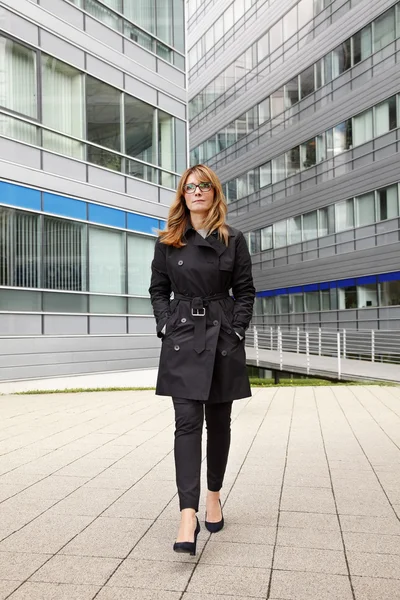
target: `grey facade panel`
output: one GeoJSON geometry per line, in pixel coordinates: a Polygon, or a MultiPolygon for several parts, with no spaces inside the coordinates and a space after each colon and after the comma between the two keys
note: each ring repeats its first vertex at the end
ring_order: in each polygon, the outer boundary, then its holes
{"type": "Polygon", "coordinates": [[[14,12],[3,7],[10,3],[4,2],[0,2],[3,6],[1,16],[1,29],[6,32],[12,35],[20,38],[31,44],[37,46],[39,38],[39,28],[34,24],[21,17],[14,12]]]}
{"type": "Polygon", "coordinates": [[[124,49],[126,56],[127,56],[135,61],[140,63],[149,69],[153,71],[157,71],[157,58],[136,44],[124,38],[124,49]]]}
{"type": "Polygon", "coordinates": [[[136,96],[146,102],[156,105],[157,103],[157,95],[158,93],[156,89],[147,85],[136,79],[126,74],[125,79],[125,88],[126,92],[136,96]]]}
{"type": "Polygon", "coordinates": [[[87,178],[87,164],[55,154],[43,151],[42,156],[42,166],[44,171],[79,181],[85,182],[87,178]]]}
{"type": "Polygon", "coordinates": [[[89,165],[88,170],[88,182],[94,185],[104,189],[111,189],[118,192],[125,193],[125,178],[122,174],[118,173],[114,173],[107,169],[103,169],[93,166],[89,165]]]}
{"type": "MultiPolygon", "coordinates": [[[[128,333],[131,334],[151,334],[151,335],[155,333],[155,322],[153,318],[128,317],[128,333]]],[[[158,338],[155,339],[158,341],[158,338]]]]}
{"type": "Polygon", "coordinates": [[[119,316],[90,316],[89,319],[90,334],[122,334],[126,333],[127,325],[127,318],[119,316]]]}
{"type": "Polygon", "coordinates": [[[67,22],[79,29],[83,30],[84,24],[84,15],[78,8],[71,4],[62,0],[38,0],[38,4],[44,9],[57,15],[62,19],[67,22]]]}
{"type": "MultiPolygon", "coordinates": [[[[158,97],[158,104],[160,108],[172,114],[173,114],[182,119],[186,119],[186,110],[185,105],[166,95],[159,92],[158,97]]],[[[187,94],[182,89],[182,96],[187,94]]],[[[181,101],[182,99],[186,103],[186,99],[181,97],[181,101]]]]}
{"type": "Polygon", "coordinates": [[[43,333],[46,335],[64,335],[79,334],[84,335],[88,333],[87,322],[87,317],[76,315],[71,316],[65,315],[50,315],[48,314],[43,316],[43,326],[44,328],[43,333]]]}
{"type": "Polygon", "coordinates": [[[115,31],[104,25],[98,21],[94,19],[89,16],[85,16],[85,30],[87,34],[92,36],[97,39],[101,39],[106,45],[111,47],[119,52],[123,53],[123,40],[121,36],[115,31]]]}
{"type": "Polygon", "coordinates": [[[90,74],[103,80],[114,86],[118,87],[123,88],[124,83],[123,72],[117,69],[113,66],[98,58],[88,54],[86,58],[87,70],[90,74]]]}
{"type": "MultiPolygon", "coordinates": [[[[169,64],[164,61],[157,59],[157,70],[160,76],[165,78],[170,81],[174,82],[174,83],[184,89],[186,79],[185,74],[181,72],[169,64]]],[[[183,109],[185,108],[182,104],[181,107],[183,109]]],[[[180,99],[183,100],[183,98],[180,99]]]]}
{"type": "MultiPolygon", "coordinates": [[[[0,336],[17,335],[40,335],[42,332],[42,320],[40,315],[22,314],[15,315],[5,314],[0,314],[0,336]]],[[[2,352],[4,352],[3,340],[2,339],[0,345],[3,349],[2,352]]]]}
{"type": "Polygon", "coordinates": [[[41,153],[40,149],[28,146],[13,140],[7,139],[0,137],[0,173],[0,177],[7,177],[9,170],[7,163],[1,164],[2,159],[16,163],[26,168],[41,169],[41,153]]]}
{"type": "Polygon", "coordinates": [[[45,30],[41,30],[40,40],[40,44],[43,51],[48,53],[51,55],[61,59],[68,57],[68,62],[79,69],[84,70],[85,66],[85,55],[84,51],[52,34],[45,30]]]}

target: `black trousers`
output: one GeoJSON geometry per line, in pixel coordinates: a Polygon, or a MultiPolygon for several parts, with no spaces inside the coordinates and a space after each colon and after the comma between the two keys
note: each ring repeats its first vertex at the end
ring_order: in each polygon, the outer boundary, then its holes
{"type": "Polygon", "coordinates": [[[208,490],[217,492],[222,488],[229,453],[231,434],[231,416],[232,402],[208,404],[197,401],[179,398],[173,398],[175,413],[175,443],[174,447],[177,485],[180,505],[180,509],[192,508],[197,512],[199,507],[200,487],[202,432],[205,414],[207,433],[207,476],[208,490]]]}

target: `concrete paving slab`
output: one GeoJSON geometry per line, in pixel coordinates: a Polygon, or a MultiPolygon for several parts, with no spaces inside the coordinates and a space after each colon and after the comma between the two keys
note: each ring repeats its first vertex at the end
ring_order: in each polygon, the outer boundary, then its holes
{"type": "Polygon", "coordinates": [[[249,567],[267,569],[271,569],[272,565],[273,545],[257,544],[230,543],[213,541],[213,535],[201,556],[200,564],[221,565],[236,567],[249,567]]]}
{"type": "Polygon", "coordinates": [[[331,550],[325,550],[309,548],[291,547],[278,547],[276,549],[273,568],[279,570],[285,570],[320,573],[325,573],[340,575],[347,575],[347,569],[343,552],[331,550]]]}
{"type": "Polygon", "coordinates": [[[281,511],[280,514],[279,527],[286,527],[301,528],[328,531],[340,531],[338,517],[334,514],[330,514],[299,512],[281,511]]]}
{"type": "Polygon", "coordinates": [[[16,589],[21,585],[21,583],[17,581],[8,581],[0,580],[0,600],[4,600],[16,589]]]}
{"type": "Polygon", "coordinates": [[[341,534],[339,531],[324,531],[315,529],[311,529],[284,527],[278,527],[277,545],[294,548],[310,548],[326,550],[334,550],[341,551],[343,550],[343,546],[341,534]]]}
{"type": "Polygon", "coordinates": [[[50,554],[26,552],[24,553],[0,551],[0,571],[2,580],[22,581],[28,578],[35,571],[51,558],[50,554]]]}
{"type": "Polygon", "coordinates": [[[258,568],[238,567],[233,568],[229,566],[199,564],[196,568],[188,587],[187,591],[192,593],[211,594],[218,598],[221,595],[233,595],[235,597],[250,595],[252,597],[266,598],[268,593],[268,587],[270,576],[270,570],[258,568]]]}
{"type": "Polygon", "coordinates": [[[336,575],[287,571],[274,571],[272,576],[271,591],[271,597],[288,600],[353,600],[353,595],[351,589],[349,577],[342,575],[336,575]]]}
{"type": "Polygon", "coordinates": [[[181,592],[158,591],[142,589],[135,589],[119,588],[115,587],[109,588],[104,587],[96,598],[96,600],[181,600],[181,592]]]}
{"type": "Polygon", "coordinates": [[[347,556],[351,575],[374,577],[383,577],[383,578],[400,580],[400,555],[363,553],[352,551],[348,551],[347,556]]]}
{"type": "Polygon", "coordinates": [[[173,561],[164,561],[162,556],[159,561],[146,560],[142,559],[126,559],[107,583],[106,588],[121,587],[143,589],[171,591],[184,591],[192,573],[196,563],[196,557],[192,557],[192,561],[183,561],[179,562],[173,561]]]}
{"type": "Polygon", "coordinates": [[[30,581],[37,582],[44,582],[64,584],[87,585],[103,585],[121,562],[115,559],[91,557],[56,555],[51,558],[48,562],[33,575],[31,576],[30,581]]]}
{"type": "Polygon", "coordinates": [[[400,586],[397,580],[381,578],[362,577],[352,576],[352,582],[356,600],[400,600],[400,586]]]}
{"type": "Polygon", "coordinates": [[[100,590],[100,586],[84,585],[58,584],[46,583],[38,583],[26,582],[12,595],[10,600],[92,600],[96,593],[100,590]]]}
{"type": "Polygon", "coordinates": [[[349,532],[344,532],[343,534],[346,550],[351,551],[359,552],[380,553],[396,555],[400,555],[400,536],[372,534],[349,532]]]}

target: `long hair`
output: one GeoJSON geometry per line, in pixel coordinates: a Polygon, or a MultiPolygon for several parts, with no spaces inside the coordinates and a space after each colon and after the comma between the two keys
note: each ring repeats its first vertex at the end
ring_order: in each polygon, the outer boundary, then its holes
{"type": "Polygon", "coordinates": [[[226,224],[227,204],[220,181],[216,174],[206,165],[200,164],[187,169],[183,174],[178,185],[175,199],[170,207],[166,229],[160,232],[160,241],[165,244],[180,248],[186,245],[183,241],[184,233],[191,213],[187,207],[184,195],[184,186],[189,176],[192,174],[196,176],[200,182],[211,182],[214,192],[214,200],[205,220],[203,226],[209,233],[216,231],[218,232],[218,237],[227,246],[229,239],[229,232],[226,224]]]}

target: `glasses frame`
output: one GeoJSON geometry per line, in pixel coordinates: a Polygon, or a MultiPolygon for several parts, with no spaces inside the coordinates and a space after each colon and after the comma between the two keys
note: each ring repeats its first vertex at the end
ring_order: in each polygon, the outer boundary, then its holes
{"type": "Polygon", "coordinates": [[[205,192],[212,191],[210,190],[214,187],[213,186],[211,182],[201,182],[198,184],[191,183],[189,184],[185,184],[183,187],[184,192],[188,194],[191,194],[196,193],[195,192],[198,187],[200,191],[205,192]],[[187,186],[195,186],[194,189],[187,189],[187,186]],[[200,186],[209,186],[205,189],[200,186]]]}

